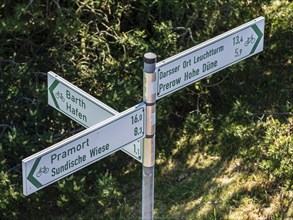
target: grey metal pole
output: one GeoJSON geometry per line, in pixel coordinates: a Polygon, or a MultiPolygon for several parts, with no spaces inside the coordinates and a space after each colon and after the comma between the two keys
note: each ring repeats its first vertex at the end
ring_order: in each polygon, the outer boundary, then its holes
{"type": "Polygon", "coordinates": [[[156,76],[155,72],[156,64],[156,54],[152,53],[145,53],[144,56],[144,73],[143,94],[143,98],[146,105],[146,136],[144,140],[143,166],[142,177],[142,220],[153,220],[154,216],[154,176],[155,154],[155,136],[156,114],[156,76]]]}

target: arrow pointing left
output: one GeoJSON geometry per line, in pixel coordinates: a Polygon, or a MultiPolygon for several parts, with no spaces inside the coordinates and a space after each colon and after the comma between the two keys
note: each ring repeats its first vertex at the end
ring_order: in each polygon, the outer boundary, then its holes
{"type": "Polygon", "coordinates": [[[83,91],[60,77],[52,72],[48,72],[48,104],[55,108],[72,119],[83,125],[85,127],[89,127],[94,125],[116,114],[116,112],[112,109],[106,105],[83,91]]]}
{"type": "Polygon", "coordinates": [[[145,103],[141,103],[102,122],[91,127],[75,135],[22,160],[23,184],[23,192],[26,196],[39,190],[101,159],[115,152],[131,143],[141,139],[145,137],[145,103]],[[137,117],[140,120],[132,120],[137,117]]]}
{"type": "Polygon", "coordinates": [[[34,176],[34,174],[42,157],[38,157],[40,158],[37,158],[33,164],[33,167],[32,167],[30,172],[27,178],[36,188],[39,188],[43,186],[34,176]]]}
{"type": "MultiPolygon", "coordinates": [[[[85,92],[66,80],[56,74],[52,72],[48,72],[48,104],[72,119],[86,128],[90,127],[111,117],[119,113],[102,102],[85,92]]],[[[124,147],[122,150],[123,151],[138,161],[142,163],[142,146],[143,142],[139,140],[124,147]]]]}
{"type": "Polygon", "coordinates": [[[49,91],[52,99],[56,107],[56,108],[60,109],[59,105],[56,99],[54,94],[54,90],[57,86],[59,83],[56,79],[49,88],[49,91]]]}

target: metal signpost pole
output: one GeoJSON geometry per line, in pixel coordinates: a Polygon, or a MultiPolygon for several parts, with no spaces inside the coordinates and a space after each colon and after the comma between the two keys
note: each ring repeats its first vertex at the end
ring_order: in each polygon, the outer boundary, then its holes
{"type": "Polygon", "coordinates": [[[152,220],[154,213],[153,214],[154,206],[154,176],[155,154],[155,135],[156,113],[156,75],[155,71],[156,65],[156,54],[152,53],[146,53],[144,56],[144,74],[143,97],[144,101],[146,104],[146,136],[144,140],[143,166],[142,177],[142,220],[152,220]]]}

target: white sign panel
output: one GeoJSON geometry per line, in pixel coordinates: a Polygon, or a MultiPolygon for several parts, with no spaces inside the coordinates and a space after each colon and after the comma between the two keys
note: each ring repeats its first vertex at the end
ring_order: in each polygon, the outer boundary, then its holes
{"type": "Polygon", "coordinates": [[[157,71],[157,100],[199,80],[204,78],[229,66],[260,52],[263,50],[264,32],[264,17],[260,17],[245,24],[207,41],[167,59],[158,63],[156,67],[157,71]]]}
{"type": "Polygon", "coordinates": [[[79,123],[85,127],[90,127],[102,121],[111,117],[117,113],[112,109],[106,105],[72,84],[62,78],[56,74],[52,72],[48,72],[48,104],[55,108],[61,112],[79,123]]]}
{"type": "Polygon", "coordinates": [[[23,160],[22,159],[23,182],[23,191],[24,195],[28,195],[37,191],[57,181],[115,152],[121,148],[129,144],[145,137],[145,103],[140,104],[87,129],[67,139],[41,151],[23,160]]]}
{"type": "MultiPolygon", "coordinates": [[[[102,102],[80,89],[61,77],[56,74],[52,72],[48,72],[48,104],[50,105],[59,111],[77,122],[87,128],[92,126],[109,118],[119,113],[102,102]]],[[[126,146],[122,149],[123,151],[134,158],[140,162],[142,162],[142,146],[143,142],[139,140],[126,146]]]]}

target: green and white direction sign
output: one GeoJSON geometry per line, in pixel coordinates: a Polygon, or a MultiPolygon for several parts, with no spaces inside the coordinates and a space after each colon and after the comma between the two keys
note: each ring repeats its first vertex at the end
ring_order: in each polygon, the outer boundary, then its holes
{"type": "Polygon", "coordinates": [[[135,141],[145,137],[145,103],[141,103],[100,123],[89,128],[73,136],[22,160],[23,184],[23,192],[26,196],[39,190],[85,167],[115,152],[121,148],[135,141]]]}
{"type": "Polygon", "coordinates": [[[157,83],[156,87],[157,95],[157,100],[199,80],[204,78],[225,68],[249,57],[263,50],[264,34],[264,24],[265,20],[263,16],[258,18],[218,36],[180,53],[176,55],[158,63],[156,67],[157,71],[157,83]]]}
{"type": "MultiPolygon", "coordinates": [[[[48,104],[54,108],[77,122],[87,128],[92,126],[105,120],[119,113],[113,109],[84,91],[75,86],[71,83],[59,76],[53,72],[48,72],[48,104]]],[[[142,148],[143,140],[138,140],[126,146],[122,149],[123,151],[134,158],[140,162],[142,162],[142,148]]]]}
{"type": "Polygon", "coordinates": [[[67,81],[56,74],[52,72],[48,72],[48,104],[61,112],[85,127],[90,127],[113,116],[118,113],[103,103],[67,81]]]}

